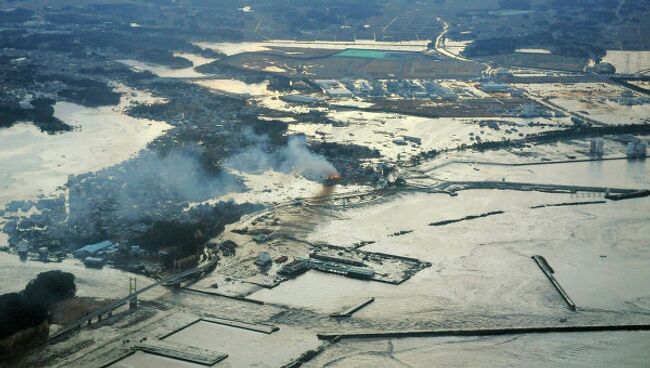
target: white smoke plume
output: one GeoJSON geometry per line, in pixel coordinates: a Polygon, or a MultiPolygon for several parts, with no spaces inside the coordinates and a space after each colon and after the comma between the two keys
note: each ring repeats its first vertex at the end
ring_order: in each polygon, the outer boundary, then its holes
{"type": "Polygon", "coordinates": [[[200,161],[204,150],[197,145],[174,150],[166,154],[150,151],[143,152],[135,158],[123,164],[108,168],[96,173],[73,178],[68,184],[70,196],[70,208],[75,220],[82,221],[92,213],[110,211],[115,215],[106,218],[125,218],[135,220],[153,214],[165,214],[176,210],[174,206],[189,201],[203,201],[230,192],[243,190],[241,183],[234,177],[224,172],[209,172],[200,161]]]}
{"type": "Polygon", "coordinates": [[[270,170],[287,173],[297,173],[308,179],[320,181],[337,174],[337,170],[324,156],[310,152],[307,147],[305,136],[291,136],[288,140],[287,146],[273,151],[269,150],[269,145],[266,137],[259,136],[249,132],[247,135],[248,141],[254,144],[242,152],[227,159],[225,163],[226,167],[248,173],[260,174],[270,170]]]}

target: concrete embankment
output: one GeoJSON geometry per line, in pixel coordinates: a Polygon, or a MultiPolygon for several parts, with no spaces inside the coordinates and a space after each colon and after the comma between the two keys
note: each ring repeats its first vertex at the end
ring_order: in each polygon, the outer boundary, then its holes
{"type": "Polygon", "coordinates": [[[619,200],[638,198],[642,198],[645,197],[650,196],[650,190],[640,190],[638,191],[631,192],[625,193],[610,193],[605,196],[605,198],[616,201],[619,200]]]}
{"type": "Polygon", "coordinates": [[[368,338],[394,338],[417,337],[437,337],[460,336],[468,337],[477,336],[490,336],[507,335],[530,334],[555,333],[599,332],[606,331],[650,331],[650,324],[634,324],[630,325],[584,325],[562,326],[542,326],[487,328],[479,329],[447,329],[402,331],[362,332],[356,333],[342,333],[330,332],[317,334],[319,339],[324,340],[357,339],[368,338]]]}
{"type": "Polygon", "coordinates": [[[627,194],[639,192],[639,189],[612,188],[585,186],[550,184],[526,183],[499,181],[447,181],[436,186],[432,189],[445,190],[455,186],[458,190],[475,189],[492,189],[507,190],[530,191],[534,191],[558,193],[574,193],[578,192],[607,193],[613,194],[620,193],[627,194]]]}
{"type": "Polygon", "coordinates": [[[604,204],[608,202],[606,201],[581,201],[579,202],[569,202],[550,204],[545,204],[533,206],[529,207],[532,209],[537,209],[551,207],[577,206],[585,205],[600,204],[604,204]]]}
{"type": "Polygon", "coordinates": [[[531,166],[545,165],[562,164],[567,164],[587,162],[617,161],[620,160],[629,160],[628,156],[619,156],[615,157],[604,157],[583,159],[565,160],[543,161],[536,162],[516,163],[493,162],[485,161],[478,161],[456,160],[450,161],[449,164],[459,163],[460,164],[475,164],[487,166],[508,166],[512,167],[531,166]]]}
{"type": "Polygon", "coordinates": [[[537,255],[531,257],[537,264],[545,275],[549,280],[553,286],[564,300],[569,308],[574,311],[576,310],[576,306],[572,299],[570,298],[568,294],[560,284],[554,275],[554,270],[546,260],[544,257],[537,255]]]}

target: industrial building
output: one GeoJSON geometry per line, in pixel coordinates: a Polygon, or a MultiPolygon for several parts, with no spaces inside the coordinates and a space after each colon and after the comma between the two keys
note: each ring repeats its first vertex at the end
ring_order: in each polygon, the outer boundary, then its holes
{"type": "Polygon", "coordinates": [[[73,254],[74,258],[84,259],[88,257],[92,257],[97,255],[102,252],[105,252],[109,250],[114,247],[117,247],[117,245],[109,240],[106,240],[99,243],[94,244],[85,246],[74,251],[73,254]]]}
{"type": "MultiPolygon", "coordinates": [[[[357,80],[315,80],[314,83],[318,85],[324,93],[333,98],[346,98],[359,97],[384,98],[395,96],[407,99],[434,99],[453,100],[458,99],[458,93],[448,88],[446,88],[431,80],[394,79],[376,80],[370,81],[363,79],[357,80]]],[[[507,85],[502,85],[506,87],[499,87],[498,91],[512,92],[513,89],[507,85]]],[[[289,101],[300,103],[314,103],[301,97],[294,101],[289,101]]]]}
{"type": "Polygon", "coordinates": [[[484,83],[479,86],[479,87],[481,91],[488,92],[488,93],[493,92],[504,92],[502,93],[510,92],[512,88],[508,84],[498,83],[484,83]]]}
{"type": "Polygon", "coordinates": [[[355,95],[349,90],[340,82],[336,80],[315,80],[314,82],[329,96],[335,98],[350,98],[355,95]]]}

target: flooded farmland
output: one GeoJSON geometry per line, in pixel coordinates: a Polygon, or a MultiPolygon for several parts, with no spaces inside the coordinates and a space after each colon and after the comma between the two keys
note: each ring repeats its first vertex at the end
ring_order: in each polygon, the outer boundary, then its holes
{"type": "Polygon", "coordinates": [[[650,164],[645,160],[631,160],[621,159],[617,160],[594,162],[576,162],[554,163],[535,165],[524,165],[512,167],[477,163],[452,163],[437,170],[436,178],[445,179],[455,178],[461,180],[489,180],[531,183],[538,183],[593,186],[601,187],[638,188],[644,188],[649,186],[650,164]]]}
{"type": "Polygon", "coordinates": [[[0,144],[5,148],[0,155],[0,186],[2,190],[0,194],[0,204],[17,199],[32,199],[39,195],[47,195],[66,182],[68,176],[97,170],[127,160],[142,149],[151,141],[165,132],[170,126],[164,123],[150,120],[132,118],[110,107],[88,108],[70,103],[62,102],[55,105],[55,116],[74,127],[73,132],[51,135],[41,132],[32,125],[22,124],[0,131],[0,144]]]}
{"type": "Polygon", "coordinates": [[[603,61],[610,63],[616,68],[616,72],[620,74],[633,74],[641,72],[642,73],[650,71],[650,51],[638,51],[608,50],[607,53],[603,59],[603,61]]]}

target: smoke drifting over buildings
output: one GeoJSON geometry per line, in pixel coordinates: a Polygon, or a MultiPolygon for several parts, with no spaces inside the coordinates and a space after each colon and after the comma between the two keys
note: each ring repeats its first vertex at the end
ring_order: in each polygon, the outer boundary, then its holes
{"type": "Polygon", "coordinates": [[[98,228],[120,228],[126,219],[129,224],[143,221],[147,223],[179,217],[188,202],[201,202],[227,193],[245,190],[245,186],[237,176],[237,172],[255,173],[259,174],[271,170],[287,173],[297,173],[311,180],[323,180],[338,172],[323,156],[309,152],[304,136],[294,136],[289,138],[286,146],[273,149],[267,137],[248,131],[245,135],[248,146],[241,152],[226,159],[224,165],[227,170],[211,170],[202,163],[203,148],[199,146],[188,146],[164,153],[149,151],[143,152],[137,157],[123,164],[108,168],[99,172],[73,177],[69,181],[70,223],[77,229],[92,233],[98,228]]]}
{"type": "Polygon", "coordinates": [[[152,191],[165,193],[164,198],[183,202],[192,201],[199,201],[215,197],[224,193],[243,189],[235,178],[222,172],[218,173],[209,172],[201,163],[202,149],[198,146],[191,146],[162,155],[154,152],[147,152],[143,154],[133,163],[134,167],[120,181],[124,182],[117,201],[120,205],[121,216],[128,217],[137,216],[139,207],[150,200],[152,191]]]}
{"type": "Polygon", "coordinates": [[[151,217],[167,217],[188,201],[199,201],[215,197],[227,192],[239,191],[243,188],[236,178],[224,172],[211,172],[201,162],[202,148],[198,146],[190,146],[164,154],[149,151],[141,153],[137,158],[123,164],[106,169],[97,173],[70,178],[68,185],[70,192],[70,210],[72,222],[85,222],[96,216],[133,220],[151,217]],[[113,216],[106,216],[107,212],[113,216]]]}
{"type": "Polygon", "coordinates": [[[286,173],[296,173],[301,175],[310,180],[322,180],[327,178],[328,176],[337,174],[336,168],[323,156],[309,151],[306,144],[306,138],[303,136],[292,136],[288,138],[288,142],[286,146],[274,151],[270,150],[267,138],[263,136],[259,136],[249,131],[247,135],[248,141],[253,144],[242,152],[227,159],[225,164],[228,168],[244,172],[251,173],[260,174],[266,171],[271,170],[286,173]]]}

